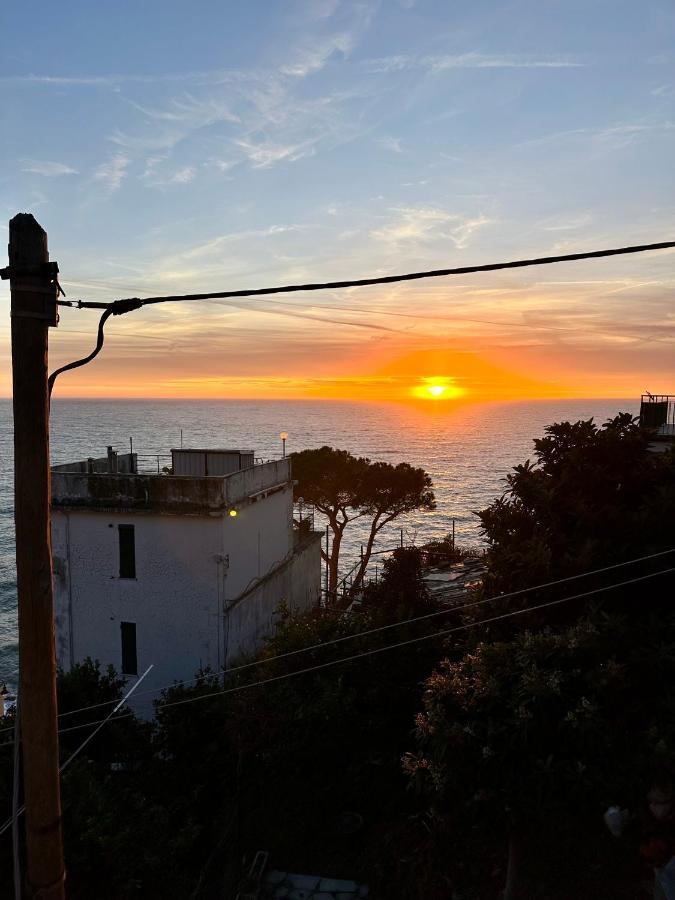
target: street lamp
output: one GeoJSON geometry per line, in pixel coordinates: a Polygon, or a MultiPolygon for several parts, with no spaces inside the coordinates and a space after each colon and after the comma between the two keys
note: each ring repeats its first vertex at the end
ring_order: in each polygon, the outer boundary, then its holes
{"type": "Polygon", "coordinates": [[[282,441],[282,457],[285,458],[286,456],[286,440],[288,436],[287,432],[283,431],[278,434],[282,441]]]}

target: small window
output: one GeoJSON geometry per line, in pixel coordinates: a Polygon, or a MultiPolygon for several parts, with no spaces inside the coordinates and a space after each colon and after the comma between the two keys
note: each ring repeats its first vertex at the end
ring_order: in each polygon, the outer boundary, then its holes
{"type": "Polygon", "coordinates": [[[138,675],[136,636],[136,623],[121,622],[122,674],[129,675],[138,675]]]}
{"type": "Polygon", "coordinates": [[[135,552],[135,529],[133,525],[118,525],[119,539],[119,578],[136,578],[135,552]]]}

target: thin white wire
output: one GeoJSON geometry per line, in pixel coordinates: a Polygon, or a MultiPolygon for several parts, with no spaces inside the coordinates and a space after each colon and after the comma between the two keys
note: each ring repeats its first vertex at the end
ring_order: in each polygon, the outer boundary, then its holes
{"type": "MultiPolygon", "coordinates": [[[[675,572],[675,567],[662,570],[613,584],[600,587],[584,592],[533,606],[456,626],[394,644],[374,649],[291,672],[227,689],[178,701],[166,702],[157,706],[158,710],[234,693],[337,665],[420,642],[445,636],[477,626],[521,615],[574,600],[579,599],[675,572]]],[[[90,722],[60,730],[59,734],[105,723],[110,716],[105,719],[90,722]]],[[[272,662],[283,657],[271,657],[260,662],[272,662]]],[[[116,721],[133,715],[131,712],[119,717],[116,721]]],[[[0,746],[9,746],[14,742],[8,741],[0,746]]]]}
{"type": "MultiPolygon", "coordinates": [[[[269,658],[256,660],[226,669],[219,673],[219,677],[224,676],[273,661],[283,659],[357,638],[366,636],[437,617],[483,605],[492,602],[505,600],[531,592],[545,589],[627,566],[651,560],[675,552],[674,548],[663,551],[548,582],[468,603],[455,606],[359,632],[283,653],[269,658]]],[[[198,676],[194,678],[172,683],[139,693],[137,697],[146,696],[176,687],[184,687],[198,682],[202,679],[198,676]]],[[[59,718],[109,705],[117,701],[111,700],[60,713],[59,718]]],[[[1,734],[12,729],[1,729],[1,734]]],[[[69,729],[62,729],[60,733],[69,729]]]]}
{"type": "Polygon", "coordinates": [[[423,641],[440,637],[481,625],[524,614],[621,587],[650,579],[661,575],[675,572],[675,567],[628,580],[615,584],[597,588],[577,594],[492,617],[464,624],[387,646],[370,650],[337,660],[330,661],[314,666],[244,685],[183,700],[164,703],[158,706],[159,710],[221,695],[232,693],[307,673],[372,655],[399,648],[423,641]]]}
{"type": "MultiPolygon", "coordinates": [[[[153,667],[152,663],[127,693],[117,704],[107,717],[100,722],[98,726],[78,747],[64,763],[59,767],[59,773],[63,773],[70,764],[109,720],[126,702],[153,667]]],[[[0,837],[11,825],[16,833],[16,824],[20,815],[26,810],[25,804],[18,809],[13,805],[13,815],[3,825],[0,829],[0,837]]],[[[15,745],[15,755],[18,755],[18,745],[15,745]]]]}
{"type": "Polygon", "coordinates": [[[152,663],[143,674],[127,693],[117,704],[111,712],[99,725],[60,767],[59,772],[64,772],[69,765],[101,729],[112,716],[124,705],[140,684],[154,667],[152,663]]]}

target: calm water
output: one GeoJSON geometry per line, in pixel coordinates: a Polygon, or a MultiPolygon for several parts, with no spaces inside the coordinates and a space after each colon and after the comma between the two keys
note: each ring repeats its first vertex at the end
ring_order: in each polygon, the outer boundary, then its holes
{"type": "MultiPolygon", "coordinates": [[[[279,431],[288,431],[287,452],[326,444],[392,463],[403,461],[426,468],[434,480],[438,510],[413,516],[403,522],[406,540],[422,542],[448,534],[454,517],[458,538],[466,543],[478,544],[480,536],[474,511],[484,508],[503,490],[503,478],[511,467],[531,456],[533,437],[542,435],[545,426],[555,421],[593,417],[600,422],[620,411],[638,412],[636,401],[566,400],[452,406],[443,402],[420,405],[323,402],[180,401],[55,401],[52,409],[51,446],[54,463],[104,454],[108,443],[125,452],[132,436],[136,453],[153,455],[179,446],[183,428],[183,446],[211,446],[251,448],[264,459],[280,455],[279,431]]],[[[0,401],[0,679],[15,687],[17,672],[17,626],[14,557],[12,466],[12,417],[10,401],[0,401]]],[[[357,533],[345,547],[346,555],[357,553],[360,537],[357,533]]],[[[383,542],[387,547],[399,536],[398,530],[383,542]]],[[[150,457],[143,463],[157,465],[150,457]]]]}

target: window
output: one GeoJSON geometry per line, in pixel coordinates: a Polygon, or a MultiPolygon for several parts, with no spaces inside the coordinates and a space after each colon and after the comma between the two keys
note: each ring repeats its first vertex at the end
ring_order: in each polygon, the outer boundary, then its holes
{"type": "Polygon", "coordinates": [[[118,525],[119,539],[119,578],[136,578],[135,552],[135,529],[133,525],[118,525]]]}
{"type": "Polygon", "coordinates": [[[129,675],[138,675],[136,639],[136,623],[122,622],[121,623],[122,674],[129,675]]]}

